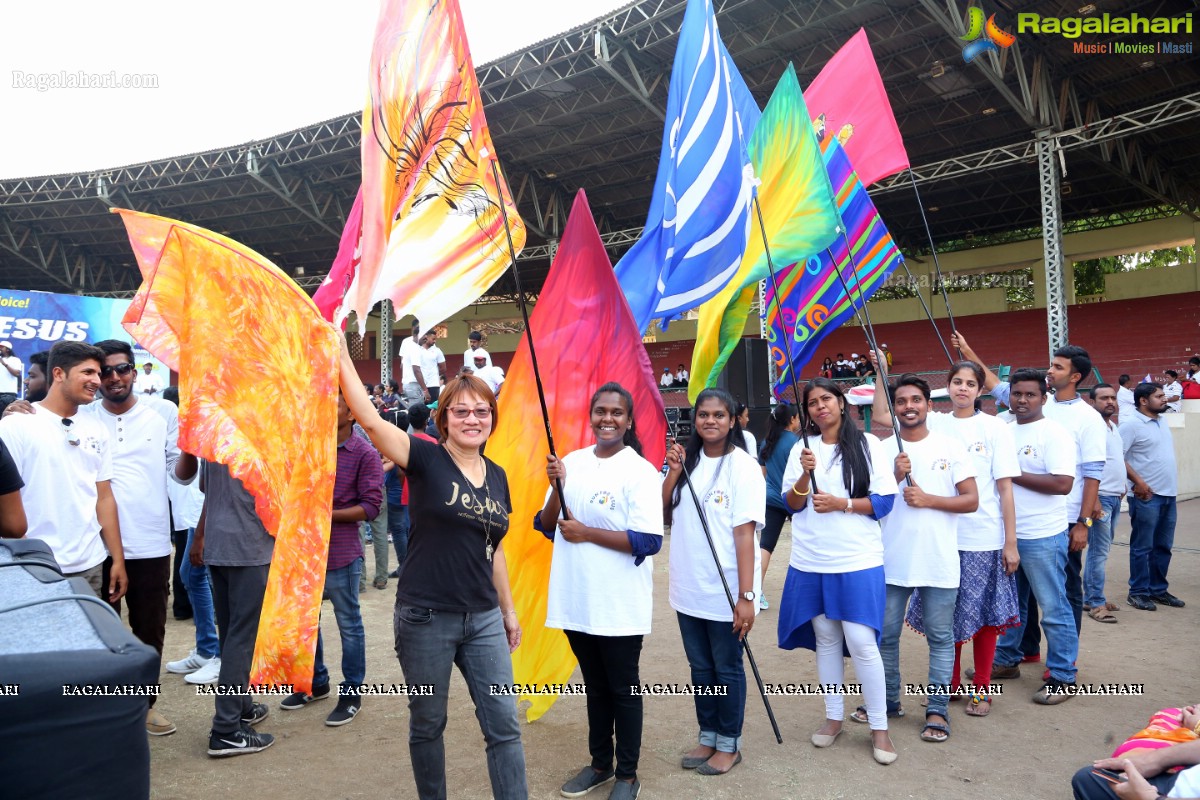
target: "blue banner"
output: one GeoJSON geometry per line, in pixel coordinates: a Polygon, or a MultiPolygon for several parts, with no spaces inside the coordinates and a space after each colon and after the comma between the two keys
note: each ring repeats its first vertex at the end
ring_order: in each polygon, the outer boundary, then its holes
{"type": "Polygon", "coordinates": [[[154,364],[154,372],[162,376],[164,385],[170,384],[170,373],[167,367],[137,345],[120,323],[131,300],[0,289],[0,342],[8,342],[23,365],[22,391],[31,356],[38,352],[48,350],[58,341],[80,341],[93,343],[107,339],[116,339],[130,343],[134,349],[135,361],[140,368],[147,362],[154,364]]]}

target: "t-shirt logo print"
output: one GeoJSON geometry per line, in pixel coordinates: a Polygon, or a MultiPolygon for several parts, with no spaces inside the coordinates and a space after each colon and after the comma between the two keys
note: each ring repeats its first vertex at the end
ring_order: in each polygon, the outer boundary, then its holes
{"type": "Polygon", "coordinates": [[[711,503],[716,506],[726,509],[731,508],[731,499],[728,493],[722,489],[713,489],[705,497],[705,503],[711,503]]]}
{"type": "Polygon", "coordinates": [[[601,490],[592,495],[589,501],[592,504],[615,511],[617,505],[615,496],[610,492],[606,490],[601,490]]]}
{"type": "Polygon", "coordinates": [[[1019,454],[1027,457],[1038,458],[1039,455],[1038,450],[1034,445],[1027,444],[1019,450],[1019,454]]]}
{"type": "Polygon", "coordinates": [[[950,463],[948,459],[942,458],[934,459],[932,466],[935,471],[945,471],[950,469],[950,463]]]}
{"type": "Polygon", "coordinates": [[[986,442],[982,441],[977,441],[968,446],[968,451],[973,454],[986,457],[990,455],[986,442]]]}

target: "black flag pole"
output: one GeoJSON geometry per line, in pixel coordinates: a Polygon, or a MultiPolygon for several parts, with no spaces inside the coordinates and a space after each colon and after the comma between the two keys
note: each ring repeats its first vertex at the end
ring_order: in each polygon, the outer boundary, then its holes
{"type": "MultiPolygon", "coordinates": [[[[952,311],[938,257],[936,248],[925,210],[917,185],[914,173],[910,165],[909,170],[910,180],[930,246],[937,279],[946,308],[948,318],[952,332],[956,332],[957,328],[952,311]]],[[[958,357],[962,358],[961,350],[958,357]]]]}
{"type": "MultiPolygon", "coordinates": [[[[685,465],[681,461],[682,475],[694,504],[722,584],[731,612],[735,612],[736,604],[722,565],[700,500],[691,481],[691,477],[685,465]]],[[[768,696],[749,642],[749,635],[745,634],[741,640],[761,697],[776,739],[779,744],[783,743],[782,735],[771,706],[768,696]]]]}
{"type": "Polygon", "coordinates": [[[923,295],[903,256],[901,254],[901,265],[903,266],[911,286],[915,286],[917,297],[925,314],[930,322],[935,332],[935,335],[947,358],[949,363],[953,364],[954,360],[927,303],[926,303],[923,295]]]}
{"type": "MultiPolygon", "coordinates": [[[[790,357],[790,342],[794,332],[794,325],[792,333],[788,332],[781,306],[781,296],[760,205],[755,194],[752,199],[756,212],[771,280],[776,308],[785,337],[784,352],[798,416],[802,419],[801,433],[805,450],[810,448],[808,435],[807,410],[802,408],[803,402],[794,366],[790,357]]],[[[810,493],[818,493],[818,489],[815,473],[809,472],[810,493]]]]}
{"type": "MultiPolygon", "coordinates": [[[[511,261],[511,267],[528,343],[531,363],[533,371],[550,454],[557,457],[555,449],[545,394],[539,370],[525,294],[521,286],[520,275],[502,188],[497,159],[491,158],[492,171],[499,197],[499,205],[505,229],[511,261]]],[[[570,519],[565,501],[561,480],[556,478],[554,483],[563,518],[570,519]]]]}

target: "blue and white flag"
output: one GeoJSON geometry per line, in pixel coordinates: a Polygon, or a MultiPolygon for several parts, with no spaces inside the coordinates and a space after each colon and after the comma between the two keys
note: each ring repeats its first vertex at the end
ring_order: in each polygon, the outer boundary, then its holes
{"type": "Polygon", "coordinates": [[[750,205],[756,185],[746,145],[761,113],[721,40],[711,0],[688,0],[671,74],[662,149],[654,191],[644,231],[636,243],[615,266],[616,275],[642,334],[657,316],[669,320],[713,297],[737,273],[746,245],[750,224],[750,205]]]}

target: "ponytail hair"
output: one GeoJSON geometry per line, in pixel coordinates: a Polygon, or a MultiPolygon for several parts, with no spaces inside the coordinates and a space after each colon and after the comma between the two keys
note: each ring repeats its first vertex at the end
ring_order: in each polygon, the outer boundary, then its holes
{"type": "Polygon", "coordinates": [[[797,415],[797,411],[795,407],[785,402],[781,402],[776,405],[769,419],[768,430],[758,459],[760,463],[765,465],[771,456],[782,435],[797,415]]]}
{"type": "Polygon", "coordinates": [[[630,392],[617,382],[606,382],[593,395],[589,403],[589,412],[595,406],[601,394],[610,393],[618,394],[621,398],[629,418],[629,426],[623,437],[623,444],[633,449],[640,456],[644,456],[643,447],[636,432],[633,403],[633,398],[630,392]]]}

